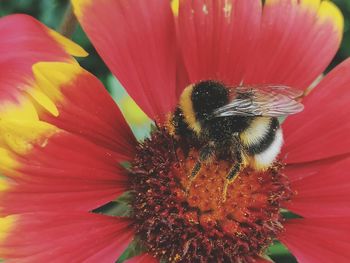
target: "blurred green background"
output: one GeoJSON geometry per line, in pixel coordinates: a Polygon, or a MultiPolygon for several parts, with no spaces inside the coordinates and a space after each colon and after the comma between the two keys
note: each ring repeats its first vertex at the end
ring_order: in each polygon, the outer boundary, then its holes
{"type": "MultiPolygon", "coordinates": [[[[103,62],[99,57],[88,39],[78,24],[71,38],[89,52],[89,57],[78,60],[83,67],[96,75],[105,85],[107,89],[118,104],[132,127],[139,140],[148,134],[150,123],[146,116],[141,112],[136,104],[129,98],[124,90],[115,78],[111,74],[103,62]]],[[[48,26],[56,30],[60,30],[62,22],[69,7],[68,0],[0,0],[0,16],[3,16],[14,13],[25,13],[34,16],[48,26]]],[[[342,11],[345,18],[344,36],[342,44],[340,49],[327,70],[328,71],[345,59],[350,55],[350,0],[333,0],[342,11]]],[[[275,262],[284,263],[291,263],[296,261],[288,252],[284,246],[277,242],[273,246],[269,248],[268,252],[275,262]]]]}

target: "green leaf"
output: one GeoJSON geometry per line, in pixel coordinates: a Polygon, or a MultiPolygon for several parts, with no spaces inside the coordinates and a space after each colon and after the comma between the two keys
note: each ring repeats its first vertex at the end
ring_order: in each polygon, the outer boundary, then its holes
{"type": "Polygon", "coordinates": [[[124,192],[118,199],[107,204],[101,207],[94,210],[93,212],[97,213],[101,213],[106,215],[115,216],[126,217],[130,217],[132,214],[132,204],[131,206],[133,196],[131,192],[124,192]]]}
{"type": "Polygon", "coordinates": [[[130,170],[132,166],[130,162],[124,161],[126,162],[121,162],[120,164],[124,169],[129,170],[130,170]]]}
{"type": "Polygon", "coordinates": [[[144,246],[141,245],[141,243],[137,237],[129,244],[129,245],[127,248],[119,258],[116,262],[117,263],[121,263],[128,259],[132,257],[137,256],[145,252],[146,251],[144,247],[144,246]]]}
{"type": "Polygon", "coordinates": [[[288,219],[292,219],[301,218],[303,217],[289,210],[285,209],[280,209],[280,212],[283,217],[283,218],[288,219]]]}
{"type": "Polygon", "coordinates": [[[276,241],[267,249],[266,253],[274,262],[279,263],[297,263],[296,259],[282,243],[278,241],[276,241]]]}

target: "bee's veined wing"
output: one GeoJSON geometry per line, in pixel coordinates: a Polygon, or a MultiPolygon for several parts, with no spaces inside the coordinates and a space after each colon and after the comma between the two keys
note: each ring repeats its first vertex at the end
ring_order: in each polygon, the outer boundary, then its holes
{"type": "Polygon", "coordinates": [[[296,90],[286,86],[268,85],[270,86],[252,87],[242,87],[230,88],[230,92],[234,93],[233,100],[224,106],[217,109],[213,112],[215,117],[235,116],[258,116],[279,117],[297,113],[303,110],[304,106],[299,102],[294,100],[302,95],[302,91],[296,90]]]}
{"type": "Polygon", "coordinates": [[[264,94],[262,93],[275,94],[279,94],[284,95],[292,99],[295,99],[302,96],[303,95],[303,91],[301,90],[295,89],[288,86],[280,85],[259,85],[255,86],[242,86],[231,88],[229,88],[231,93],[232,92],[240,94],[259,93],[264,94]]]}

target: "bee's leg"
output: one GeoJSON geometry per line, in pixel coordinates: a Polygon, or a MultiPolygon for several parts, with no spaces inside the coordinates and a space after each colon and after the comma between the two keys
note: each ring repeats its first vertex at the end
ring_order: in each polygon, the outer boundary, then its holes
{"type": "Polygon", "coordinates": [[[226,201],[227,193],[228,186],[234,182],[242,168],[243,159],[242,156],[242,152],[240,144],[237,138],[235,140],[235,145],[234,151],[235,157],[235,163],[231,168],[228,174],[227,174],[223,190],[223,202],[225,202],[226,201]]]}
{"type": "Polygon", "coordinates": [[[241,170],[242,166],[242,158],[238,159],[237,159],[235,163],[231,169],[230,170],[226,178],[223,191],[223,199],[224,203],[226,201],[227,193],[228,186],[234,182],[237,177],[237,176],[241,170]]]}
{"type": "Polygon", "coordinates": [[[215,152],[215,143],[211,142],[208,143],[208,144],[201,148],[201,149],[199,153],[199,157],[197,161],[192,169],[191,173],[189,176],[189,182],[187,187],[186,190],[188,192],[193,180],[195,179],[201,168],[201,166],[203,162],[207,162],[209,160],[214,156],[215,152]]]}
{"type": "Polygon", "coordinates": [[[188,177],[192,180],[194,179],[200,170],[201,169],[201,165],[202,163],[207,161],[212,158],[215,152],[215,145],[213,142],[209,142],[208,144],[201,148],[198,159],[196,163],[191,172],[191,175],[188,177]]]}
{"type": "Polygon", "coordinates": [[[196,175],[197,175],[201,168],[201,162],[202,162],[201,160],[197,160],[197,161],[194,167],[193,167],[190,175],[189,178],[191,181],[195,179],[196,175]]]}

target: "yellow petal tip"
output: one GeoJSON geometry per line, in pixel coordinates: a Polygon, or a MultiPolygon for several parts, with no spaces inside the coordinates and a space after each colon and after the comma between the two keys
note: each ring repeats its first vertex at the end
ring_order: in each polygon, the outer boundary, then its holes
{"type": "Polygon", "coordinates": [[[323,0],[319,8],[318,13],[320,20],[321,23],[327,22],[327,21],[331,22],[334,26],[335,30],[339,35],[339,39],[341,40],[344,28],[344,18],[342,13],[338,7],[333,3],[327,0],[324,1],[323,0]]]}
{"type": "Polygon", "coordinates": [[[9,189],[8,181],[7,178],[3,177],[0,175],[0,192],[3,192],[9,189]]]}
{"type": "Polygon", "coordinates": [[[49,33],[51,36],[53,38],[63,47],[66,52],[73,56],[80,57],[84,57],[88,56],[88,53],[80,46],[69,39],[65,37],[53,30],[49,29],[49,33]]]}
{"type": "Polygon", "coordinates": [[[171,6],[174,16],[175,16],[177,17],[179,13],[179,0],[172,0],[171,2],[171,6]]]}
{"type": "Polygon", "coordinates": [[[92,4],[92,0],[72,0],[71,2],[73,6],[75,15],[76,15],[78,19],[81,19],[83,15],[84,9],[85,8],[89,5],[92,4]]]}
{"type": "MultiPolygon", "coordinates": [[[[0,173],[2,173],[13,172],[19,165],[19,164],[15,159],[15,158],[10,152],[10,151],[2,147],[0,147],[0,173]]],[[[7,189],[7,183],[5,183],[6,187],[7,189]]],[[[1,145],[3,144],[5,142],[2,142],[1,145]]],[[[1,176],[0,178],[1,180],[1,176]]]]}
{"type": "MultiPolygon", "coordinates": [[[[83,72],[83,69],[79,65],[75,63],[53,62],[39,62],[34,64],[32,69],[33,69],[34,76],[39,89],[46,95],[54,102],[57,100],[62,101],[63,97],[61,90],[62,87],[74,81],[77,76],[83,72]]],[[[48,101],[42,100],[43,103],[48,107],[49,111],[55,115],[57,113],[52,104],[48,101]]],[[[40,94],[36,94],[34,95],[40,96],[40,94]]]]}
{"type": "Polygon", "coordinates": [[[17,98],[17,102],[2,102],[1,108],[0,111],[0,119],[4,119],[23,120],[38,120],[39,118],[36,109],[30,100],[27,96],[23,94],[22,96],[18,96],[17,98]]]}
{"type": "Polygon", "coordinates": [[[301,6],[302,6],[309,9],[313,11],[317,11],[318,7],[319,8],[321,0],[301,0],[300,2],[301,6]]]}
{"type": "Polygon", "coordinates": [[[6,239],[6,238],[13,228],[17,219],[18,219],[18,216],[12,215],[4,217],[0,217],[0,241],[2,241],[6,239]]]}
{"type": "Polygon", "coordinates": [[[42,147],[46,146],[50,137],[60,131],[58,128],[48,123],[39,121],[21,121],[1,120],[0,118],[0,133],[3,140],[2,145],[3,143],[4,147],[16,153],[21,155],[26,154],[32,150],[34,146],[42,147]]]}
{"type": "Polygon", "coordinates": [[[59,112],[56,106],[52,100],[45,94],[37,88],[32,88],[34,89],[30,89],[27,91],[30,96],[44,108],[54,116],[57,117],[59,116],[59,112]]]}

